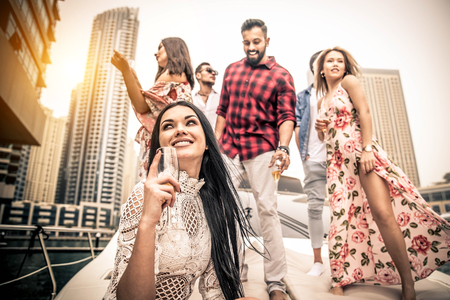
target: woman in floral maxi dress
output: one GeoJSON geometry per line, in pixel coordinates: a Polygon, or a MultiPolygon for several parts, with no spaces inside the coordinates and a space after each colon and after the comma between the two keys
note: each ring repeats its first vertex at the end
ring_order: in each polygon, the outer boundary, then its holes
{"type": "Polygon", "coordinates": [[[319,101],[320,115],[315,127],[321,140],[325,139],[327,146],[327,184],[330,197],[331,219],[329,237],[329,254],[332,277],[332,294],[343,295],[343,287],[351,283],[382,284],[402,284],[402,299],[415,299],[414,282],[427,277],[436,269],[450,259],[450,224],[435,213],[423,199],[414,186],[404,173],[389,157],[372,134],[372,120],[364,93],[355,76],[359,73],[359,68],[351,55],[344,49],[336,47],[322,52],[316,63],[316,86],[325,96],[319,101]],[[328,125],[323,120],[331,121],[328,125]]]}
{"type": "Polygon", "coordinates": [[[162,109],[169,104],[176,101],[185,101],[192,102],[191,93],[195,83],[189,52],[186,44],[182,39],[175,37],[163,39],[159,45],[158,50],[155,56],[158,63],[158,71],[156,75],[154,86],[147,91],[142,89],[135,72],[130,66],[126,57],[121,53],[115,50],[111,62],[122,74],[126,85],[129,97],[137,118],[142,125],[138,131],[136,136],[135,141],[140,144],[139,165],[139,179],[145,179],[149,166],[148,158],[151,141],[151,136],[156,119],[162,109]]]}

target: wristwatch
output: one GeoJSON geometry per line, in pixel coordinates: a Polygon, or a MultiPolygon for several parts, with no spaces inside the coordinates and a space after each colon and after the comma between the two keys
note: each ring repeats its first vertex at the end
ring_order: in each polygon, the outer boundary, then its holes
{"type": "Polygon", "coordinates": [[[290,153],[290,150],[288,146],[279,146],[278,145],[277,150],[281,150],[285,152],[289,157],[290,153]]]}
{"type": "Polygon", "coordinates": [[[372,152],[373,150],[372,146],[370,145],[368,145],[364,147],[363,150],[364,151],[368,152],[372,152]]]}

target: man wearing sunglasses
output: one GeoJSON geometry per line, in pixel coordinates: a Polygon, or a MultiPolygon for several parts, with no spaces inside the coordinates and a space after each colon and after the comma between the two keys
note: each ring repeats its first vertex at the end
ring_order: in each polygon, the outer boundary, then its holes
{"type": "Polygon", "coordinates": [[[209,63],[203,62],[196,68],[195,72],[195,76],[200,85],[200,89],[193,96],[193,103],[205,114],[211,125],[214,130],[215,127],[217,117],[216,112],[220,99],[220,95],[215,91],[213,89],[218,72],[211,67],[209,63]]]}

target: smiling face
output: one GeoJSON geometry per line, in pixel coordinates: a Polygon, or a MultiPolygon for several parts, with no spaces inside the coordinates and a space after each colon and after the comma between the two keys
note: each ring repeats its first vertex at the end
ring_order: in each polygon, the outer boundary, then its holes
{"type": "Polygon", "coordinates": [[[167,65],[168,60],[167,53],[163,44],[161,43],[160,42],[157,53],[155,53],[155,56],[159,66],[163,68],[167,65]]]}
{"type": "Polygon", "coordinates": [[[323,73],[325,74],[325,78],[330,79],[336,79],[341,78],[343,77],[346,70],[345,61],[345,59],[342,53],[338,51],[330,51],[325,57],[323,68],[323,73]]]}
{"type": "Polygon", "coordinates": [[[270,38],[265,38],[264,33],[260,27],[255,26],[251,29],[242,32],[244,51],[246,54],[248,60],[251,65],[256,65],[263,62],[267,59],[265,51],[267,46],[269,45],[270,38]]]}
{"type": "Polygon", "coordinates": [[[198,177],[204,152],[206,148],[205,134],[199,119],[195,112],[191,108],[181,105],[167,110],[162,117],[160,125],[159,140],[161,147],[172,147],[176,148],[178,158],[181,170],[187,171],[191,177],[193,176],[190,171],[195,170],[198,177]]]}

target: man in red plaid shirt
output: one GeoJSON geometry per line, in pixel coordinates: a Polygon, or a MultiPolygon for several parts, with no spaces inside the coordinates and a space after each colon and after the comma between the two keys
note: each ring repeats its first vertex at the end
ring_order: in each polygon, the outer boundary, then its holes
{"type": "MultiPolygon", "coordinates": [[[[267,38],[267,28],[263,21],[256,19],[249,19],[244,22],[241,29],[244,48],[247,57],[228,66],[225,72],[222,89],[220,103],[217,110],[217,118],[215,133],[230,164],[235,165],[231,169],[234,183],[237,188],[241,177],[247,177],[253,193],[258,210],[262,234],[268,258],[264,260],[265,279],[271,300],[278,299],[287,299],[285,292],[285,284],[281,281],[287,271],[285,251],[283,244],[281,226],[277,211],[277,200],[274,180],[271,173],[278,169],[282,172],[287,169],[290,163],[288,146],[291,139],[295,123],[295,111],[296,96],[292,77],[287,70],[276,63],[275,58],[266,55],[266,51],[270,38],[267,38]]],[[[246,281],[246,274],[243,274],[241,279],[246,281]]]]}

